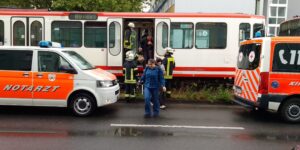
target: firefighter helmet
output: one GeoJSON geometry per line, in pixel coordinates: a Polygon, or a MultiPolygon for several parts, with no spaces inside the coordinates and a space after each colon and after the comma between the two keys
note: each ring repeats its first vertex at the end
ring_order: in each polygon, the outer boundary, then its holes
{"type": "Polygon", "coordinates": [[[126,60],[130,61],[134,60],[134,55],[133,51],[129,51],[127,52],[126,53],[126,60]]]}
{"type": "Polygon", "coordinates": [[[169,53],[173,54],[175,50],[170,47],[166,47],[168,48],[165,48],[165,52],[168,53],[169,53]]]}
{"type": "Polygon", "coordinates": [[[128,25],[128,27],[133,28],[135,27],[135,24],[133,22],[129,22],[128,25]]]}

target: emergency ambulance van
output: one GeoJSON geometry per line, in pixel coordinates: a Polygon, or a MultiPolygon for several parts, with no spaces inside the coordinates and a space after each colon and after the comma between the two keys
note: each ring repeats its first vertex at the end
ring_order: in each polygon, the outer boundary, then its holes
{"type": "Polygon", "coordinates": [[[52,44],[57,45],[51,42],[43,41],[39,43],[40,47],[0,47],[0,105],[36,106],[66,107],[70,108],[75,115],[82,116],[90,115],[95,109],[97,107],[115,103],[119,97],[120,89],[115,75],[103,70],[95,68],[82,57],[74,51],[60,48],[53,48],[52,44]]]}
{"type": "Polygon", "coordinates": [[[235,102],[248,107],[278,112],[287,122],[300,122],[300,37],[268,37],[266,38],[261,38],[249,40],[242,42],[239,50],[236,74],[234,86],[235,102]]]}

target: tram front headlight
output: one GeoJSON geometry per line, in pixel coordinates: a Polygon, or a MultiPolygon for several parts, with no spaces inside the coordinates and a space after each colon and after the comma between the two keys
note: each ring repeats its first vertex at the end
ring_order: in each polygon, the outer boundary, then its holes
{"type": "Polygon", "coordinates": [[[102,81],[98,81],[96,82],[97,88],[99,88],[112,87],[113,85],[113,81],[111,80],[100,80],[102,81]]]}

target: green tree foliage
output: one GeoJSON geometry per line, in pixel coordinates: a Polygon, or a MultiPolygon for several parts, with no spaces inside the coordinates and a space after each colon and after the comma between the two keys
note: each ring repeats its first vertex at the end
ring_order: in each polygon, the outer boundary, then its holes
{"type": "Polygon", "coordinates": [[[118,12],[140,12],[146,3],[147,4],[148,4],[148,0],[1,0],[0,3],[0,7],[6,7],[27,8],[45,8],[53,10],[70,11],[97,11],[118,12]]]}
{"type": "Polygon", "coordinates": [[[52,0],[1,0],[0,3],[0,7],[5,7],[22,8],[38,8],[36,9],[45,8],[51,8],[52,2],[52,0]]]}

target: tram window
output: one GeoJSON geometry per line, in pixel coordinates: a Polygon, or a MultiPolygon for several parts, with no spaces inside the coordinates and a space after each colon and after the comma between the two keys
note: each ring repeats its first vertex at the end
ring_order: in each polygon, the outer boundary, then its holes
{"type": "Polygon", "coordinates": [[[239,42],[244,41],[242,40],[250,39],[250,32],[251,28],[249,23],[241,23],[239,27],[239,42]]]}
{"type": "Polygon", "coordinates": [[[4,44],[4,22],[0,20],[0,46],[3,46],[4,44]]]}
{"type": "Polygon", "coordinates": [[[82,26],[81,22],[73,22],[59,21],[55,21],[52,23],[51,32],[52,33],[51,40],[53,41],[61,43],[65,47],[81,47],[82,45],[82,26]]]}
{"type": "Polygon", "coordinates": [[[197,23],[196,26],[196,48],[201,49],[224,49],[226,48],[227,40],[227,24],[225,23],[215,23],[203,22],[201,23],[197,23]]]}
{"type": "Polygon", "coordinates": [[[156,31],[156,51],[158,55],[163,56],[165,52],[164,50],[167,46],[168,48],[168,41],[169,37],[168,36],[169,32],[168,28],[168,24],[164,22],[160,22],[157,26],[156,31]]]}
{"type": "Polygon", "coordinates": [[[85,47],[96,48],[103,48],[107,47],[107,23],[105,22],[85,22],[84,31],[84,43],[85,47]]]}
{"type": "Polygon", "coordinates": [[[162,47],[165,48],[168,46],[168,25],[165,23],[164,22],[162,29],[162,47]]]}
{"type": "Polygon", "coordinates": [[[31,46],[38,46],[39,41],[43,40],[42,39],[42,24],[38,21],[34,21],[33,23],[32,21],[31,28],[31,35],[30,33],[31,37],[30,35],[31,41],[31,46]]]}
{"type": "Polygon", "coordinates": [[[25,46],[25,24],[21,21],[16,21],[13,26],[13,45],[16,46],[25,46]]]}
{"type": "Polygon", "coordinates": [[[194,37],[193,35],[194,31],[194,27],[193,23],[171,23],[171,33],[170,44],[172,48],[181,49],[191,49],[193,46],[194,37]]]}
{"type": "Polygon", "coordinates": [[[264,32],[264,25],[262,24],[254,24],[253,29],[253,37],[259,37],[258,34],[259,36],[258,32],[261,32],[260,35],[261,33],[260,37],[264,37],[265,33],[264,32]]]}

